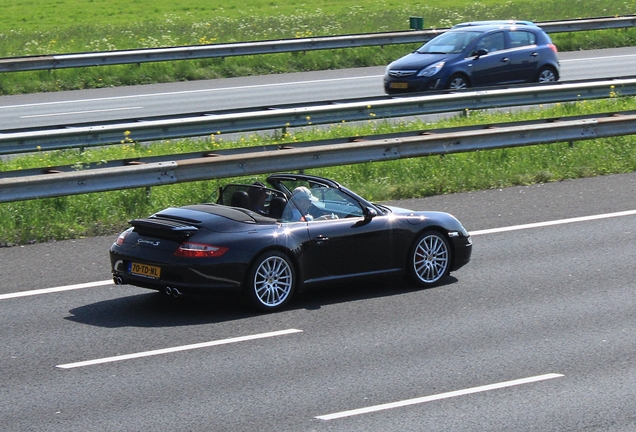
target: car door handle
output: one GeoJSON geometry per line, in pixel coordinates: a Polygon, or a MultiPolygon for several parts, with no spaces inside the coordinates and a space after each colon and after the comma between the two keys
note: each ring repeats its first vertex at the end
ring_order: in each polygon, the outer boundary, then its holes
{"type": "Polygon", "coordinates": [[[531,57],[537,57],[539,54],[537,52],[533,52],[532,54],[531,52],[531,57]]]}
{"type": "Polygon", "coordinates": [[[315,242],[319,244],[322,243],[323,243],[329,240],[329,237],[324,235],[319,235],[313,238],[314,243],[315,242]]]}
{"type": "Polygon", "coordinates": [[[506,63],[509,62],[509,58],[505,57],[501,59],[501,63],[502,62],[506,63]]]}

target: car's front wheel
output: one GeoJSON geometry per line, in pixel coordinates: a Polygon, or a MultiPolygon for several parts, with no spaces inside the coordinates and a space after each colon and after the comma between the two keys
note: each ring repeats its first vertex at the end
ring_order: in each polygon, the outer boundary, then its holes
{"type": "Polygon", "coordinates": [[[248,273],[245,284],[244,292],[253,307],[261,311],[270,312],[280,309],[286,305],[291,298],[296,283],[294,266],[286,255],[278,251],[269,251],[259,256],[255,261],[248,273]]]}
{"type": "Polygon", "coordinates": [[[542,83],[551,82],[556,82],[558,79],[557,75],[553,68],[545,66],[537,74],[536,82],[542,83]]]}
{"type": "Polygon", "coordinates": [[[419,236],[414,243],[410,253],[408,265],[411,278],[416,284],[426,287],[431,286],[437,283],[444,277],[449,274],[451,259],[451,250],[447,239],[440,233],[436,231],[426,231],[419,236]]]}
{"type": "Polygon", "coordinates": [[[451,76],[447,83],[446,88],[449,89],[453,90],[464,89],[469,87],[469,83],[467,79],[464,75],[458,74],[456,74],[451,76]]]}

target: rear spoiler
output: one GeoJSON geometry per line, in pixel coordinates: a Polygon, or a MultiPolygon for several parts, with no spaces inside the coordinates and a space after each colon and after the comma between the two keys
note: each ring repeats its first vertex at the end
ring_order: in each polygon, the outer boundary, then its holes
{"type": "Polygon", "coordinates": [[[188,238],[197,232],[199,228],[186,222],[178,220],[155,217],[148,217],[150,218],[135,219],[128,222],[134,227],[134,231],[144,236],[163,238],[177,241],[188,238]]]}

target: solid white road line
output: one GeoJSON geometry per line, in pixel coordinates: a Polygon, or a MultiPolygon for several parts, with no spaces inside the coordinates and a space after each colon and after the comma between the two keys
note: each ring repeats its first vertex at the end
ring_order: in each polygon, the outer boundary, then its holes
{"type": "Polygon", "coordinates": [[[286,329],[288,330],[277,331],[246,336],[213,341],[162,349],[137,353],[117,356],[66,364],[56,365],[57,368],[68,369],[106,363],[151,356],[208,347],[233,343],[278,336],[302,332],[302,330],[294,329],[286,329]]]}
{"type": "Polygon", "coordinates": [[[620,58],[631,57],[636,56],[636,54],[626,54],[624,55],[616,55],[597,57],[587,58],[565,59],[561,59],[560,58],[559,63],[575,62],[580,62],[594,60],[603,60],[620,58]]]}
{"type": "Polygon", "coordinates": [[[90,110],[70,112],[60,112],[43,114],[33,115],[20,116],[19,118],[25,119],[30,118],[48,117],[70,115],[79,115],[95,113],[108,112],[130,110],[136,110],[145,108],[140,106],[135,106],[133,107],[126,107],[107,109],[94,110],[90,110]]]}
{"type": "Polygon", "coordinates": [[[504,382],[445,393],[384,404],[330,414],[314,417],[323,420],[331,420],[339,418],[347,417],[374,412],[384,410],[401,407],[465,395],[531,383],[561,377],[564,375],[552,373],[533,377],[504,382]]]}
{"type": "Polygon", "coordinates": [[[482,230],[470,232],[470,235],[473,236],[496,233],[542,227],[565,224],[570,223],[590,221],[594,220],[625,216],[636,215],[636,210],[630,210],[632,211],[627,211],[612,213],[589,216],[566,219],[519,225],[506,227],[482,230]]]}
{"type": "Polygon", "coordinates": [[[86,288],[90,288],[114,284],[113,280],[104,280],[95,282],[85,283],[65,286],[50,288],[4,294],[0,294],[0,300],[22,297],[66,291],[86,288]]]}

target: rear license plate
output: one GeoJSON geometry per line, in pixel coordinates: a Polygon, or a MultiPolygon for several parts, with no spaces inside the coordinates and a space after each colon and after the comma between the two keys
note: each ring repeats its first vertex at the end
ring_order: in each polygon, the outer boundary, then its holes
{"type": "Polygon", "coordinates": [[[129,265],[129,270],[131,274],[156,279],[160,279],[161,268],[157,266],[154,266],[132,262],[129,265]]]}
{"type": "Polygon", "coordinates": [[[404,82],[392,82],[389,84],[390,88],[399,89],[407,89],[408,87],[408,83],[404,82]]]}

